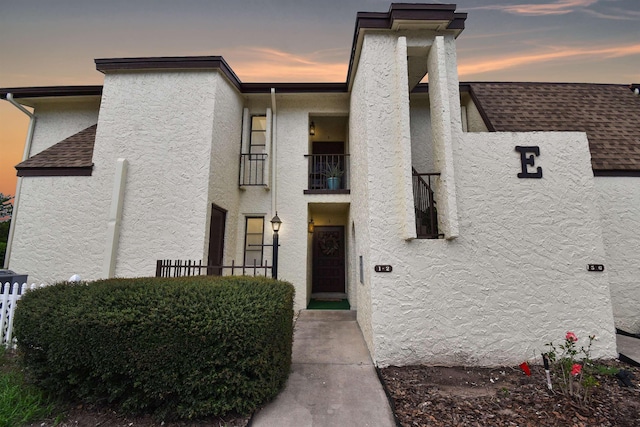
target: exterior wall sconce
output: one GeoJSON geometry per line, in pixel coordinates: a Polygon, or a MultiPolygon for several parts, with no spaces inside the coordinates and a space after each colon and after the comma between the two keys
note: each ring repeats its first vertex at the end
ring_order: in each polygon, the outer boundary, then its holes
{"type": "Polygon", "coordinates": [[[310,125],[309,132],[309,134],[313,136],[314,134],[315,136],[315,125],[313,121],[312,121],[310,125]]]}
{"type": "Polygon", "coordinates": [[[308,233],[313,233],[314,231],[314,222],[312,218],[311,218],[308,224],[308,233]]]}
{"type": "Polygon", "coordinates": [[[275,215],[271,221],[273,233],[273,239],[272,250],[273,248],[272,257],[272,277],[277,280],[278,276],[278,254],[279,238],[278,233],[280,229],[282,222],[278,216],[276,211],[275,215]]]}

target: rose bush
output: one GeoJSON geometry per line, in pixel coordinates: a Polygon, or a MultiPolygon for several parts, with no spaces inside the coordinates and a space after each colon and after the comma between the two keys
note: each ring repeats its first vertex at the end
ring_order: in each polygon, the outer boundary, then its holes
{"type": "Polygon", "coordinates": [[[576,399],[587,403],[589,399],[589,390],[599,384],[593,375],[594,367],[590,357],[592,343],[596,339],[594,335],[589,336],[589,341],[587,347],[577,347],[578,338],[575,333],[568,331],[565,336],[565,341],[556,348],[552,342],[545,345],[550,349],[542,356],[547,358],[551,363],[550,369],[554,378],[557,378],[556,384],[562,394],[568,395],[576,399]]]}

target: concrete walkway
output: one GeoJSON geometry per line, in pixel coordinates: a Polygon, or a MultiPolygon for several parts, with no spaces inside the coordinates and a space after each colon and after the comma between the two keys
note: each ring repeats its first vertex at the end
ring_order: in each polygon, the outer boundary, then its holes
{"type": "Polygon", "coordinates": [[[303,310],[295,323],[292,369],[285,388],[275,400],[255,414],[251,423],[251,427],[307,427],[362,426],[395,427],[391,409],[378,378],[356,320],[355,311],[303,310]]]}
{"type": "Polygon", "coordinates": [[[636,364],[640,364],[640,339],[634,337],[617,334],[616,336],[617,346],[617,350],[622,359],[625,357],[631,360],[622,360],[627,362],[635,362],[636,364]]]}

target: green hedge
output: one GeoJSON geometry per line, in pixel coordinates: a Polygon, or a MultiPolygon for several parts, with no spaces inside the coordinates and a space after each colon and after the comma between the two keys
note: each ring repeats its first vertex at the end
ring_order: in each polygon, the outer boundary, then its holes
{"type": "Polygon", "coordinates": [[[115,403],[128,413],[152,413],[162,418],[190,418],[234,412],[247,414],[274,397],[284,385],[290,369],[293,327],[293,286],[286,282],[250,277],[232,277],[214,278],[213,277],[113,279],[84,284],[63,283],[29,292],[20,300],[16,313],[14,328],[23,362],[27,371],[41,387],[58,394],[85,401],[115,403]]]}

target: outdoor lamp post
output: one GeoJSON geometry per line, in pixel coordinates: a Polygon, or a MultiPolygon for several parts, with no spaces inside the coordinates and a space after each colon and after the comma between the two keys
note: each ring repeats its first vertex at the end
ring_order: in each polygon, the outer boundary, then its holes
{"type": "Polygon", "coordinates": [[[277,273],[278,265],[278,240],[279,238],[278,233],[282,222],[278,216],[276,211],[275,215],[271,221],[273,233],[272,258],[272,277],[276,280],[278,277],[277,273]]]}

